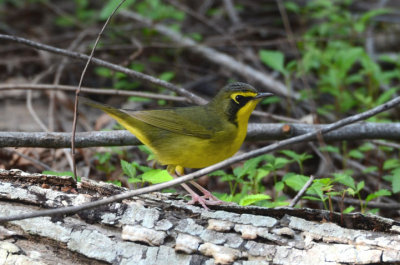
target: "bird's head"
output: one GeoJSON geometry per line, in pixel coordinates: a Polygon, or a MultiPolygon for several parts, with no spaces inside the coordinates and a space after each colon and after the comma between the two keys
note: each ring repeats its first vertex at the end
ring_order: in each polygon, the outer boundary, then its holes
{"type": "Polygon", "coordinates": [[[210,103],[210,104],[214,105],[216,109],[223,112],[228,117],[229,121],[237,125],[239,121],[239,123],[245,119],[246,123],[250,115],[258,103],[264,98],[270,96],[274,95],[271,93],[264,93],[258,92],[255,88],[248,84],[239,82],[235,82],[227,85],[218,93],[210,103]]]}

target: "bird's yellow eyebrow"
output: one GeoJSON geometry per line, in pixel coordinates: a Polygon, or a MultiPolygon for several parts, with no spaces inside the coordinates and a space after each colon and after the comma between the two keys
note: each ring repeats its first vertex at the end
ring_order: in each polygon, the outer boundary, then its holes
{"type": "Polygon", "coordinates": [[[248,97],[253,97],[257,96],[257,93],[253,92],[239,92],[231,94],[231,99],[233,100],[237,103],[240,103],[236,100],[236,96],[241,95],[239,96],[248,97]]]}

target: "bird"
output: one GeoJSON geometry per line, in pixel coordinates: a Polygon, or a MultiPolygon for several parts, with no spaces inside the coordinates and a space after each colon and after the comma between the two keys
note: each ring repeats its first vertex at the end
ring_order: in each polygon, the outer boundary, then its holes
{"type": "MultiPolygon", "coordinates": [[[[240,148],[246,136],[249,118],[256,106],[262,99],[274,95],[271,93],[259,92],[252,86],[246,83],[235,82],[226,85],[206,105],[150,110],[139,110],[135,111],[119,109],[81,97],[85,104],[103,111],[114,119],[135,136],[154,153],[156,160],[162,165],[166,165],[168,173],[174,177],[184,175],[184,168],[190,168],[195,169],[207,167],[233,156],[240,148]]],[[[192,198],[189,204],[199,203],[203,208],[208,209],[207,205],[213,205],[223,203],[221,201],[200,185],[192,180],[190,183],[203,193],[203,197],[199,195],[186,184],[180,184],[190,194],[192,198]]]]}

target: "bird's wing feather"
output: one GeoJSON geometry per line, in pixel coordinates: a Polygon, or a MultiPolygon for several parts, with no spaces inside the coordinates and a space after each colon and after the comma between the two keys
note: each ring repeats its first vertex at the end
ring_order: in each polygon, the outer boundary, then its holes
{"type": "Polygon", "coordinates": [[[201,110],[197,109],[196,114],[197,117],[193,117],[193,109],[187,108],[188,109],[183,109],[177,110],[159,110],[141,111],[127,112],[128,114],[141,121],[153,126],[176,133],[186,135],[194,136],[199,138],[208,139],[212,137],[213,133],[213,129],[209,128],[205,118],[203,117],[205,113],[201,110]]]}

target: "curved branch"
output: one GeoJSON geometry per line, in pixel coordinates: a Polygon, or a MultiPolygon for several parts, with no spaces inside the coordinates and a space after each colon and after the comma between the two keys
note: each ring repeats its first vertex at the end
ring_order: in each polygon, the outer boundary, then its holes
{"type": "MultiPolygon", "coordinates": [[[[392,123],[388,124],[376,123],[356,123],[323,135],[325,141],[360,140],[373,139],[400,140],[400,123],[392,123]]],[[[62,148],[69,147],[71,134],[58,132],[49,133],[45,132],[0,132],[0,147],[31,147],[62,148]]],[[[250,124],[246,141],[255,141],[280,140],[301,135],[312,132],[316,130],[324,130],[328,125],[289,124],[254,124],[250,124]]],[[[100,146],[119,146],[136,145],[140,144],[136,137],[129,132],[124,130],[117,131],[104,131],[82,132],[76,134],[76,147],[80,148],[100,146]]]]}
{"type": "MultiPolygon", "coordinates": [[[[157,99],[161,99],[173,101],[177,101],[182,102],[188,100],[184,97],[172,96],[168,95],[152,93],[137,91],[131,91],[114,89],[100,88],[94,88],[82,87],[80,91],[91,94],[111,95],[128,96],[134,96],[146,98],[157,99]]],[[[76,86],[65,85],[43,84],[0,84],[0,91],[5,90],[52,90],[56,91],[59,90],[76,92],[76,86]]]]}
{"type": "MultiPolygon", "coordinates": [[[[191,101],[198,104],[205,104],[206,100],[190,92],[183,88],[176,86],[173,84],[154,77],[149,75],[144,74],[115,64],[110,63],[106,61],[93,57],[91,60],[92,63],[123,73],[131,77],[142,80],[142,81],[167,88],[174,92],[187,98],[191,101]]],[[[40,50],[44,50],[53,53],[58,54],[72,58],[86,61],[90,58],[88,55],[51,46],[32,41],[24,38],[8,35],[0,34],[0,39],[12,41],[32,47],[40,50]]]]}
{"type": "Polygon", "coordinates": [[[139,21],[149,27],[153,28],[173,41],[186,46],[192,51],[201,55],[210,61],[221,65],[226,69],[228,69],[245,78],[250,78],[258,82],[268,88],[268,90],[276,94],[291,98],[297,99],[299,98],[299,94],[293,91],[289,91],[283,83],[271,77],[270,76],[236,60],[232,57],[226,54],[217,51],[211,48],[201,45],[200,45],[193,40],[182,35],[161,24],[157,23],[134,12],[126,10],[122,10],[118,15],[139,21]]]}

